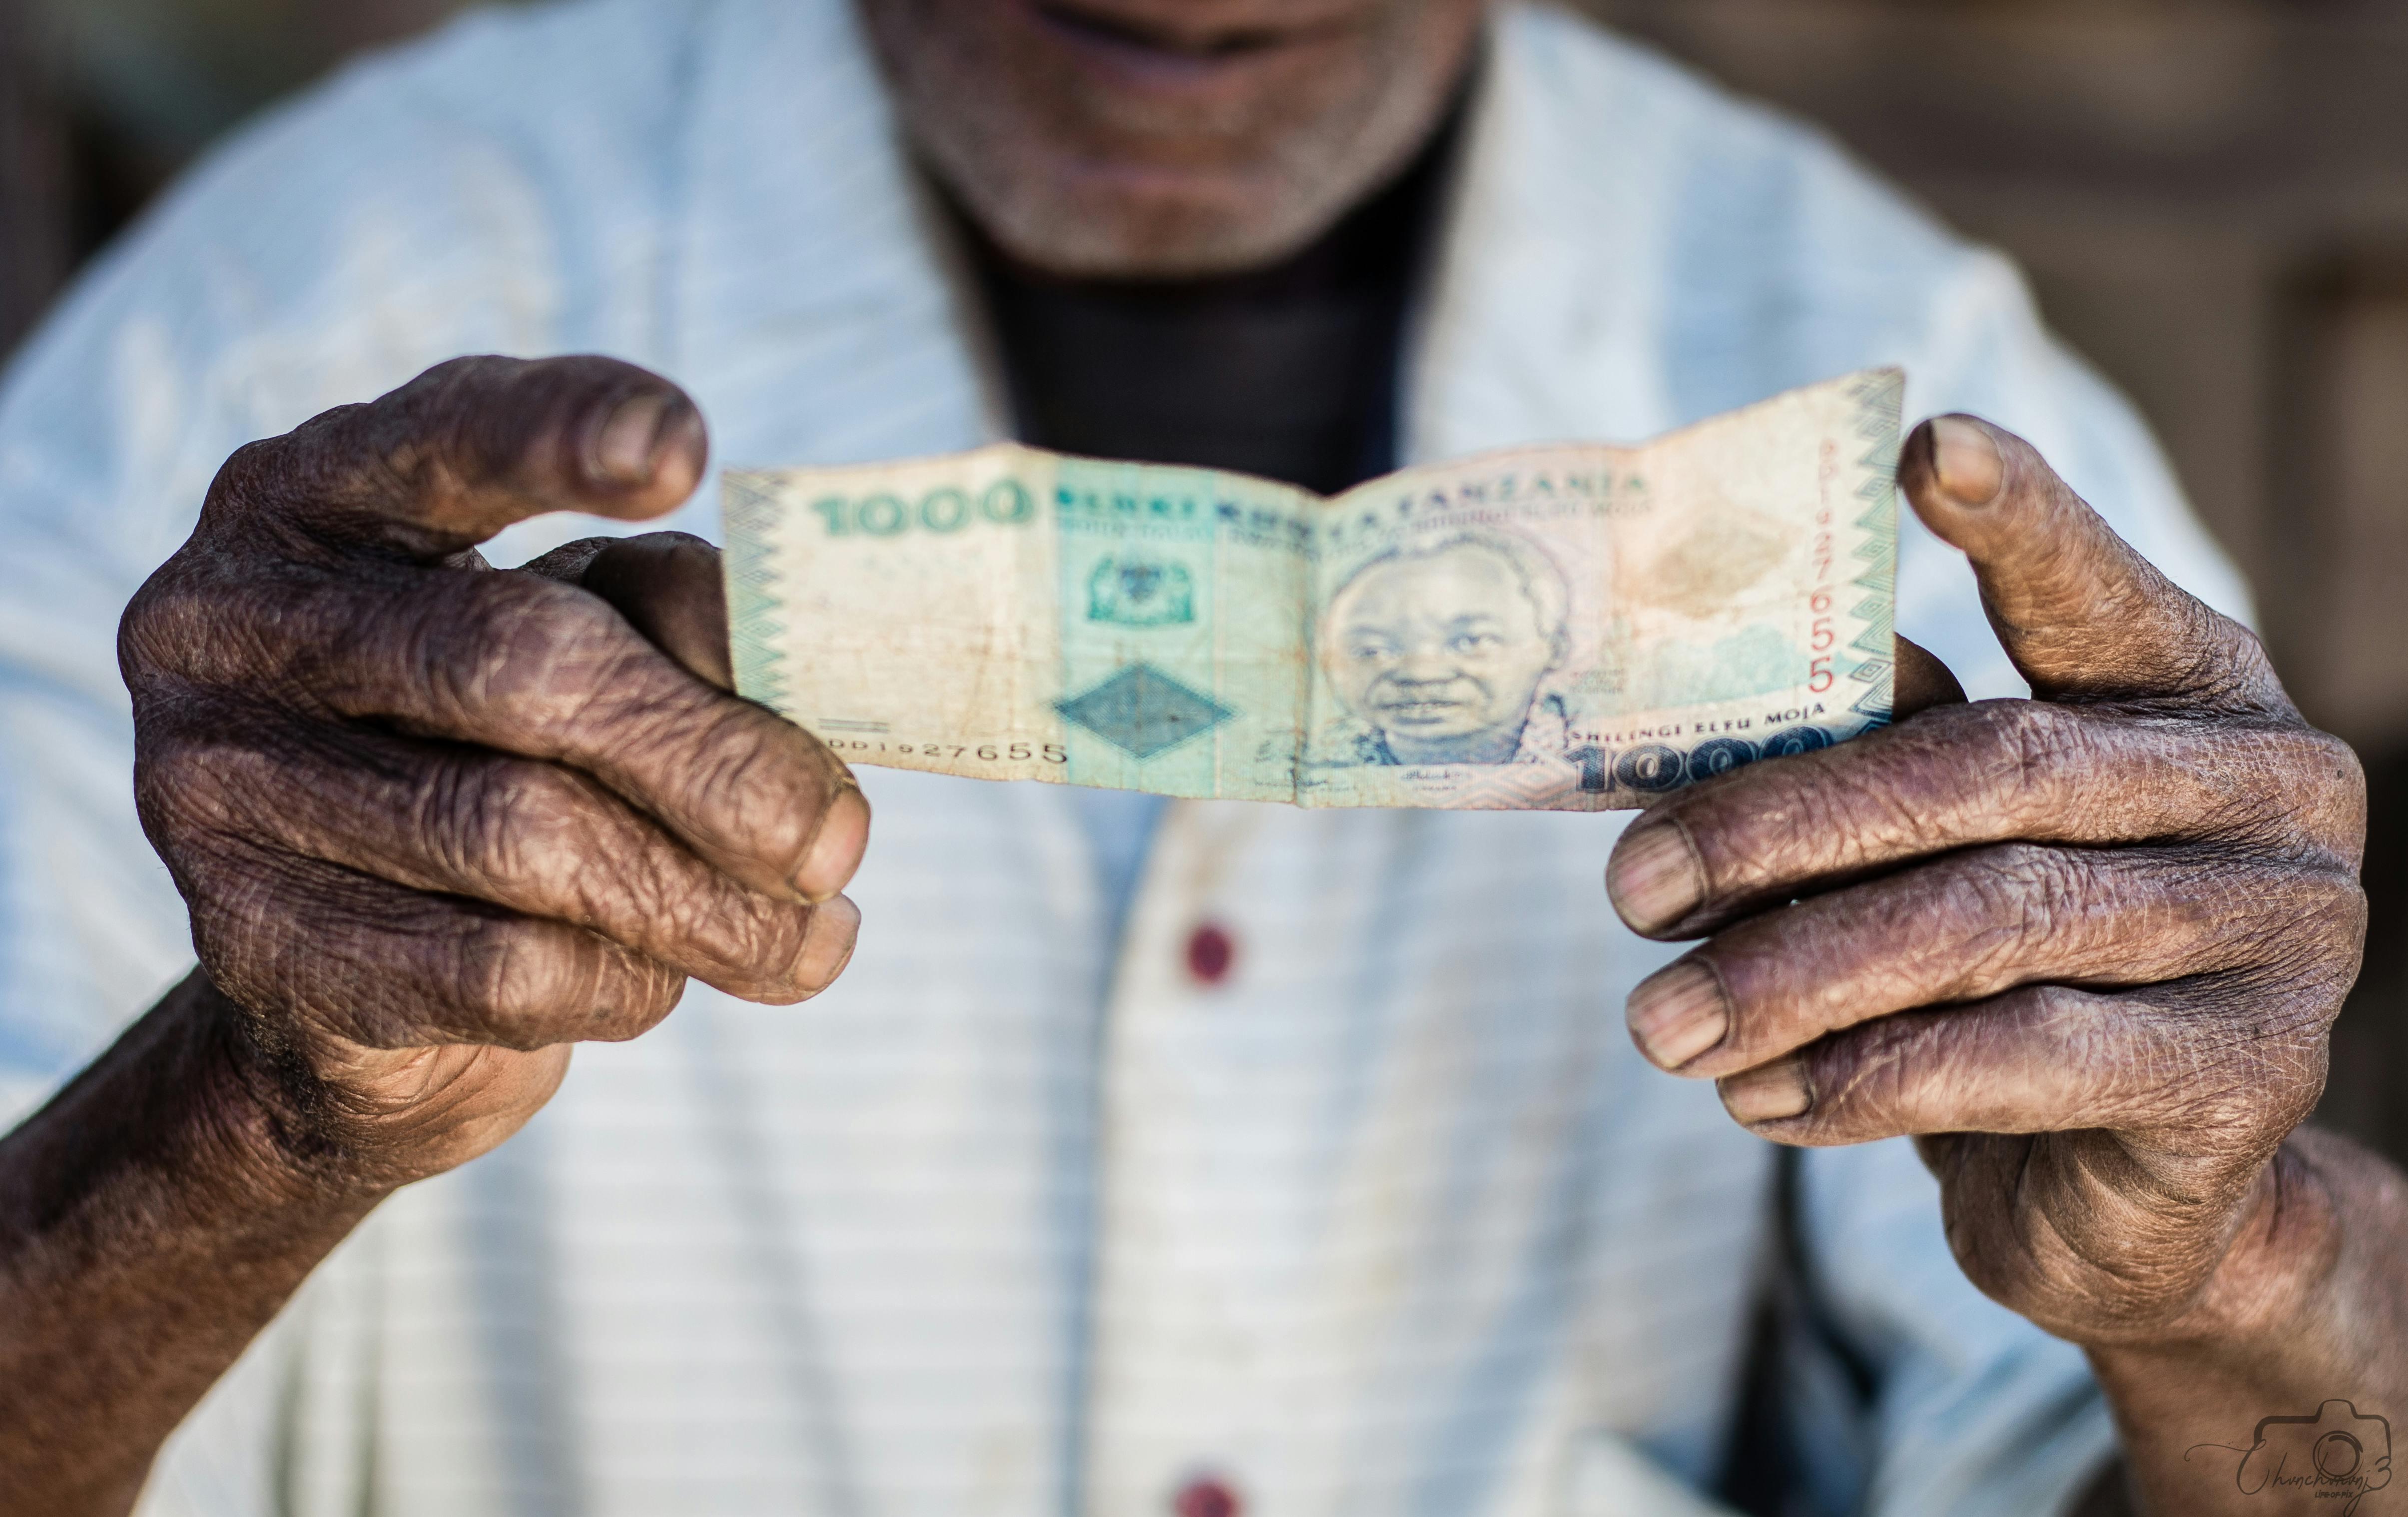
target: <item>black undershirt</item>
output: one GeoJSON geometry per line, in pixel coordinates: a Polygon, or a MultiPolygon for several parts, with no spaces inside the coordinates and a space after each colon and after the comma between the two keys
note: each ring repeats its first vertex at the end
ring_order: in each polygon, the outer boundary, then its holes
{"type": "Polygon", "coordinates": [[[1305,250],[1275,266],[1227,276],[1180,281],[1073,281],[1045,276],[1014,264],[972,228],[964,227],[998,341],[1018,436],[1032,444],[1078,454],[1241,471],[1333,494],[1397,466],[1398,383],[1405,316],[1434,236],[1456,124],[1453,119],[1395,180],[1305,250]]]}

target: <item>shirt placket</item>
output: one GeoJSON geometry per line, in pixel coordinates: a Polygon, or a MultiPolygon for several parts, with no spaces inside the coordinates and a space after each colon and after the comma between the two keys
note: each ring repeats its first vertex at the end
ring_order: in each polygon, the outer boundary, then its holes
{"type": "Polygon", "coordinates": [[[1133,904],[1108,996],[1099,1051],[1096,1250],[1089,1340],[1083,1512],[1235,1517],[1255,1509],[1271,1472],[1255,1390],[1276,1353],[1264,1280],[1285,1234],[1269,1217],[1281,1183],[1265,1152],[1249,1140],[1242,1067],[1264,1053],[1263,990],[1283,966],[1263,961],[1265,914],[1281,904],[1240,890],[1245,855],[1264,829],[1282,821],[1267,807],[1176,802],[1164,813],[1133,904]]]}

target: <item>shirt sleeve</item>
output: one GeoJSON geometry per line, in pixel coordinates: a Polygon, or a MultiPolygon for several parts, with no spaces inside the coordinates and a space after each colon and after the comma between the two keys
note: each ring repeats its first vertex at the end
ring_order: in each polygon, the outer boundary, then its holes
{"type": "Polygon", "coordinates": [[[2041,1517],[2068,1510],[2098,1476],[2116,1446],[2108,1409],[2081,1352],[1982,1295],[1957,1267],[1942,1232],[1938,1187],[1908,1139],[1806,1152],[1799,1166],[1797,1223],[1807,1261],[1809,1309],[1868,1381],[1870,1395],[1837,1416],[1830,1401],[1849,1401],[1843,1375],[1825,1378],[1823,1402],[1790,1418],[1795,1456],[1815,1512],[1872,1517],[2041,1517]]]}

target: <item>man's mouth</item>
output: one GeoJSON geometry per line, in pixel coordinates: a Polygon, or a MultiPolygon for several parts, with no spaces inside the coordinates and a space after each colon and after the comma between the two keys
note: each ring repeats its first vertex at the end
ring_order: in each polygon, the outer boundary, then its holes
{"type": "Polygon", "coordinates": [[[1038,0],[1033,8],[1041,21],[1084,43],[1209,61],[1278,46],[1293,38],[1294,32],[1266,25],[1241,23],[1215,29],[1196,28],[1182,29],[1156,18],[1123,15],[1050,0],[1038,0]]]}
{"type": "MultiPolygon", "coordinates": [[[[1028,12],[1042,29],[1099,64],[1168,84],[1211,78],[1237,68],[1341,37],[1354,22],[1346,14],[1265,17],[1260,7],[1195,4],[1182,7],[1121,6],[1106,0],[1029,0],[1028,12]]],[[[1329,7],[1297,7],[1319,12],[1329,7]]]]}

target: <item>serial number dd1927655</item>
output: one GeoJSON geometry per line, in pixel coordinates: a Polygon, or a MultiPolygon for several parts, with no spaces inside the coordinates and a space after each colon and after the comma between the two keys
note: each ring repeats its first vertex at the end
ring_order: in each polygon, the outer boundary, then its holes
{"type": "Polygon", "coordinates": [[[1049,763],[1067,764],[1068,755],[1064,744],[1020,741],[980,743],[929,742],[899,742],[878,737],[863,737],[834,735],[823,738],[824,746],[834,752],[883,753],[959,761],[971,758],[987,763],[1011,762],[1025,763],[1040,758],[1049,763]]]}

